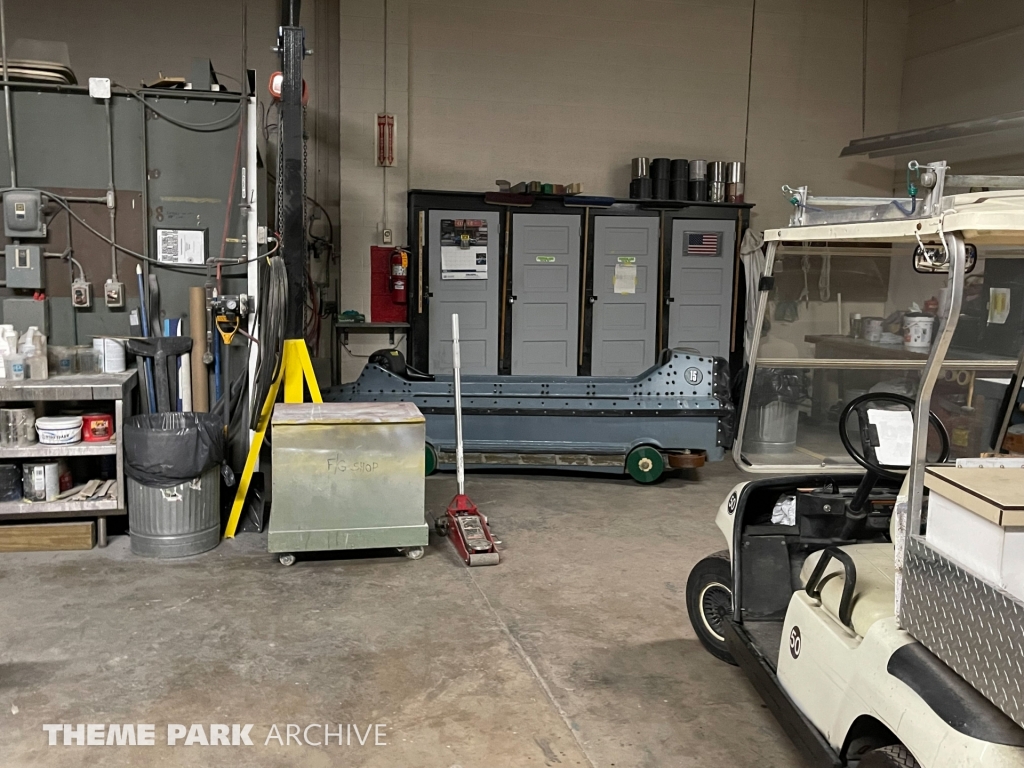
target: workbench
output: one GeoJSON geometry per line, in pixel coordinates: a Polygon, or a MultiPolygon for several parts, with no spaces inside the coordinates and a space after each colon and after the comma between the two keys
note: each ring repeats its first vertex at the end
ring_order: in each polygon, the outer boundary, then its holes
{"type": "Polygon", "coordinates": [[[104,442],[83,442],[67,445],[0,446],[0,462],[22,462],[32,460],[111,455],[116,457],[116,480],[114,495],[110,498],[82,501],[61,500],[44,502],[17,501],[0,503],[0,521],[46,518],[60,519],[73,518],[96,518],[97,545],[103,548],[107,544],[106,517],[126,514],[126,500],[121,439],[124,418],[131,415],[131,392],[137,384],[136,370],[130,369],[122,373],[84,374],[51,377],[45,380],[0,380],[0,406],[16,403],[75,401],[80,402],[113,402],[115,428],[112,440],[104,442]]]}

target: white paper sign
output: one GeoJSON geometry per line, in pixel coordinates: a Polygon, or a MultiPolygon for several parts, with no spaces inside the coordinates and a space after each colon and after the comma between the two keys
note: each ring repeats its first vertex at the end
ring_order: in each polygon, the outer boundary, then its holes
{"type": "Polygon", "coordinates": [[[615,267],[613,282],[613,293],[622,295],[635,294],[636,290],[637,276],[637,269],[635,264],[623,264],[619,263],[615,267]]]}
{"type": "Polygon", "coordinates": [[[875,449],[876,459],[881,465],[906,467],[910,465],[913,434],[914,430],[913,415],[909,410],[893,410],[867,409],[868,422],[876,427],[879,444],[875,449]]]}
{"type": "Polygon", "coordinates": [[[204,264],[206,259],[205,237],[207,233],[203,230],[156,229],[157,243],[157,257],[160,262],[176,264],[204,264]]]}
{"type": "Polygon", "coordinates": [[[458,280],[487,279],[487,248],[472,247],[465,249],[458,246],[441,246],[441,276],[443,280],[458,280]]]}
{"type": "Polygon", "coordinates": [[[987,322],[990,324],[1005,324],[1009,316],[1011,292],[1009,288],[990,288],[988,314],[987,322]]]}

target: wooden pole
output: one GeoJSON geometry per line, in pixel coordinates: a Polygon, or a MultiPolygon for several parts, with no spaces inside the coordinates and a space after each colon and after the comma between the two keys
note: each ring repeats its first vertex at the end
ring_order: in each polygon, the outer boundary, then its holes
{"type": "Polygon", "coordinates": [[[189,290],[189,332],[193,342],[193,346],[191,358],[192,410],[196,412],[208,412],[209,408],[208,373],[204,357],[206,353],[206,296],[204,286],[192,286],[189,290]]]}

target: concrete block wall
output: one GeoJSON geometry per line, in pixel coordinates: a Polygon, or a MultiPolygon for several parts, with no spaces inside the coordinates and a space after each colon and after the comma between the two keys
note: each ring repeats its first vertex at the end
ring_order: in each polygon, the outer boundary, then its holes
{"type": "MultiPolygon", "coordinates": [[[[490,190],[495,179],[581,181],[587,193],[627,196],[630,158],[639,155],[747,161],[747,199],[755,203],[754,226],[760,229],[786,224],[790,209],[779,186],[808,184],[818,191],[839,194],[885,194],[893,189],[893,162],[837,158],[849,139],[896,128],[899,118],[908,0],[622,0],[341,0],[342,307],[368,311],[369,246],[379,243],[385,216],[399,243],[405,244],[405,195],[409,188],[490,190]],[[373,116],[383,108],[386,81],[388,109],[399,118],[399,166],[385,171],[373,166],[373,116]]],[[[344,381],[356,377],[368,353],[387,344],[387,337],[353,337],[341,360],[344,381]]]]}
{"type": "MultiPolygon", "coordinates": [[[[409,167],[408,26],[408,3],[404,0],[345,0],[341,4],[341,113],[340,136],[341,158],[341,310],[354,309],[370,317],[370,245],[382,245],[382,232],[385,227],[393,229],[396,245],[406,244],[406,205],[409,167]],[[396,117],[396,165],[385,169],[375,165],[376,114],[386,111],[396,117]]],[[[338,344],[343,381],[354,379],[362,368],[366,357],[376,349],[388,346],[388,336],[384,335],[352,335],[348,345],[338,344]]]]}

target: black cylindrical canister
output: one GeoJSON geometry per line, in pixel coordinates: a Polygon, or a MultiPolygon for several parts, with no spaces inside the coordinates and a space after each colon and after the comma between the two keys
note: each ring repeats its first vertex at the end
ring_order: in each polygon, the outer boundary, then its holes
{"type": "Polygon", "coordinates": [[[669,178],[670,166],[671,161],[667,158],[655,158],[651,161],[650,168],[650,176],[653,180],[669,178]]]}
{"type": "Polygon", "coordinates": [[[670,181],[670,200],[688,200],[688,180],[685,178],[672,178],[670,181]]]}
{"type": "Polygon", "coordinates": [[[631,181],[629,195],[630,199],[651,199],[652,195],[652,182],[650,178],[646,177],[635,178],[631,181]]]}
{"type": "Polygon", "coordinates": [[[670,199],[671,185],[670,179],[666,178],[652,178],[652,199],[665,200],[670,199]]]}
{"type": "Polygon", "coordinates": [[[688,169],[688,160],[684,159],[672,159],[670,165],[670,178],[674,180],[678,179],[687,180],[689,176],[688,169]]]}
{"type": "Polygon", "coordinates": [[[688,195],[688,199],[695,201],[706,201],[708,196],[707,181],[707,160],[691,160],[688,165],[689,186],[688,195]]]}

